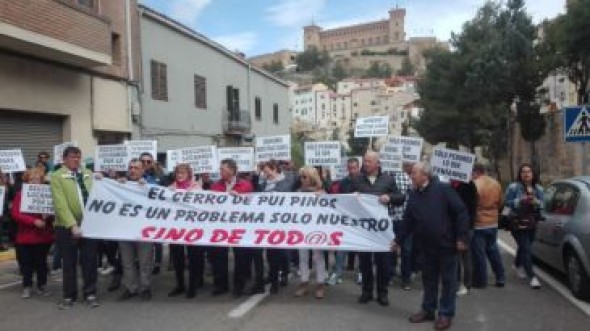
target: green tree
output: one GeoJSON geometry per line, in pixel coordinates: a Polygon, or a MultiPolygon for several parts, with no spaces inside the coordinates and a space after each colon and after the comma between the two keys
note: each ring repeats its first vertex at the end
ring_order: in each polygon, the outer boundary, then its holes
{"type": "Polygon", "coordinates": [[[291,133],[291,159],[294,163],[297,168],[299,168],[303,166],[305,161],[304,160],[304,151],[303,142],[305,137],[301,134],[297,134],[291,133]]]}
{"type": "Polygon", "coordinates": [[[415,68],[413,64],[411,62],[409,56],[405,56],[403,61],[401,67],[397,72],[396,74],[400,76],[414,76],[415,72],[415,68]]]}
{"type": "Polygon", "coordinates": [[[349,156],[364,155],[368,148],[370,143],[370,138],[355,138],[354,135],[354,131],[353,129],[348,132],[348,137],[347,142],[350,149],[348,154],[349,156]]]}
{"type": "Polygon", "coordinates": [[[393,71],[391,67],[388,63],[385,63],[373,62],[369,68],[367,70],[363,76],[365,78],[388,78],[392,76],[393,71]]]}
{"type": "Polygon", "coordinates": [[[349,76],[346,70],[342,64],[340,63],[342,62],[336,62],[332,69],[332,71],[331,76],[337,81],[339,81],[349,76]]]}
{"type": "Polygon", "coordinates": [[[295,59],[296,64],[299,71],[311,71],[319,67],[323,67],[330,63],[331,59],[327,51],[320,51],[315,47],[310,47],[310,48],[298,54],[295,59]]]}

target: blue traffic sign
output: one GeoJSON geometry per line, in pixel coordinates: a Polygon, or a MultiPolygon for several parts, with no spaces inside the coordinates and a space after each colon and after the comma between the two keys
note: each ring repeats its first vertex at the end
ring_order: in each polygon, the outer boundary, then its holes
{"type": "Polygon", "coordinates": [[[581,107],[571,107],[565,108],[564,115],[564,126],[565,142],[583,142],[590,141],[590,112],[587,107],[583,106],[581,107]]]}

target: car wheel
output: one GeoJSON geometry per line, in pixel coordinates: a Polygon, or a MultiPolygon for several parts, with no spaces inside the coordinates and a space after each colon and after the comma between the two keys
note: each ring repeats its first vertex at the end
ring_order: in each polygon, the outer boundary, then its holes
{"type": "Polygon", "coordinates": [[[590,280],[583,267],[579,259],[575,253],[571,252],[566,255],[566,268],[568,280],[569,287],[574,296],[579,299],[586,300],[590,299],[590,280]]]}

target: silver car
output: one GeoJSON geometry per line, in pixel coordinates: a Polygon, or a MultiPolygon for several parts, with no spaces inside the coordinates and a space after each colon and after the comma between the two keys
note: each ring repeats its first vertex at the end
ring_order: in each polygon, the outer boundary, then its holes
{"type": "Polygon", "coordinates": [[[545,221],[538,223],[536,236],[533,246],[533,253],[534,257],[559,270],[566,273],[570,289],[575,297],[586,300],[590,299],[590,176],[585,176],[556,181],[545,190],[545,208],[544,213],[545,221]]]}

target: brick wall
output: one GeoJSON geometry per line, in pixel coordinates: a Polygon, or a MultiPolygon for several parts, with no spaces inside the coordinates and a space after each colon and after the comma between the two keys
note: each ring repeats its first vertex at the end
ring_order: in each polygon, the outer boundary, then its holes
{"type": "Polygon", "coordinates": [[[72,4],[68,4],[64,1],[50,0],[0,0],[0,22],[9,24],[14,26],[61,40],[98,52],[110,54],[111,46],[110,35],[111,29],[109,20],[87,10],[79,8],[72,4]]]}

